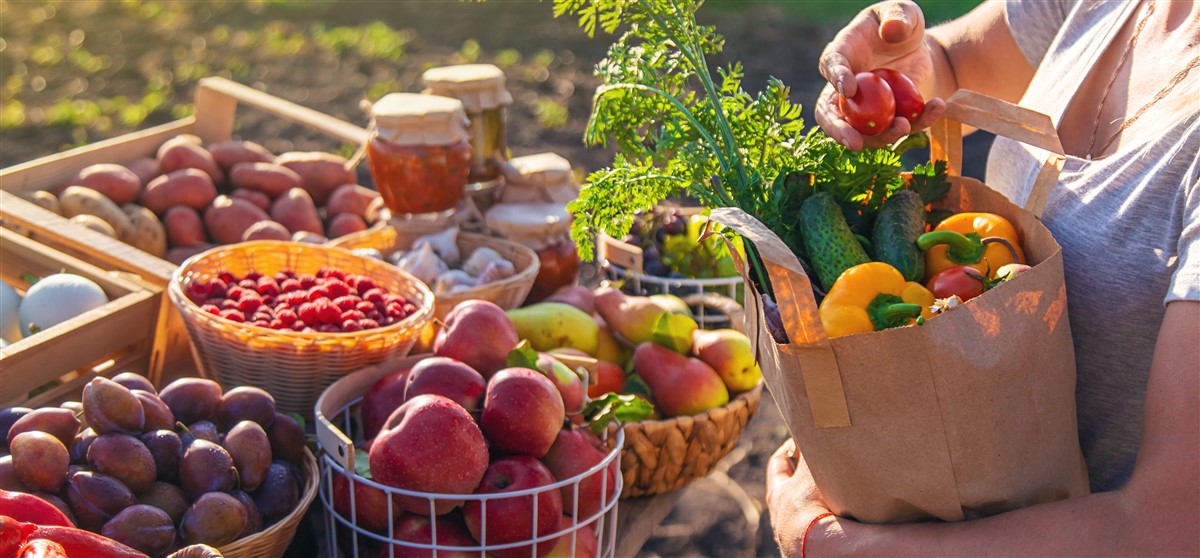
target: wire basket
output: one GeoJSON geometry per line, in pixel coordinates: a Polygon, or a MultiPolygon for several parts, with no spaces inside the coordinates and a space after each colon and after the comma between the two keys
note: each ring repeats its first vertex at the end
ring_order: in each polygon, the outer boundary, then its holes
{"type": "Polygon", "coordinates": [[[391,265],[334,248],[306,244],[275,241],[256,241],[218,247],[190,258],[175,272],[168,287],[168,295],[182,315],[192,342],[193,356],[202,375],[216,380],[225,389],[241,386],[257,386],[274,396],[278,410],[311,416],[312,406],[324,388],[339,378],[362,367],[407,354],[433,315],[434,296],[423,283],[391,265]],[[346,273],[368,276],[385,292],[402,296],[418,308],[404,319],[391,325],[356,332],[336,333],[305,333],[275,330],[237,322],[205,312],[184,294],[192,282],[212,278],[224,270],[239,276],[254,271],[267,275],[288,269],[299,274],[315,274],[320,268],[334,268],[346,273]]]}
{"type": "Polygon", "coordinates": [[[219,550],[225,558],[279,558],[284,555],[292,541],[298,527],[315,498],[317,492],[318,468],[315,458],[309,450],[305,448],[303,470],[305,480],[299,502],[294,510],[275,524],[258,533],[235,541],[223,546],[219,550]]]}
{"type": "Polygon", "coordinates": [[[352,465],[356,459],[354,440],[361,440],[361,429],[356,407],[366,390],[379,379],[391,373],[410,368],[425,357],[409,357],[372,366],[336,382],[325,391],[315,408],[317,436],[321,450],[319,491],[325,513],[328,555],[337,557],[421,555],[537,557],[552,543],[566,546],[565,552],[556,547],[555,555],[570,556],[582,555],[611,558],[615,555],[618,496],[623,488],[621,472],[615,465],[624,443],[625,432],[613,428],[605,441],[610,449],[600,463],[575,476],[537,488],[493,494],[436,494],[404,490],[372,481],[355,474],[352,465]],[[488,543],[486,529],[481,533],[484,543],[463,539],[439,538],[436,519],[440,517],[456,521],[457,509],[442,517],[434,514],[435,506],[448,500],[480,504],[485,525],[489,506],[503,500],[529,498],[533,501],[532,515],[537,518],[539,495],[565,489],[574,495],[574,507],[568,510],[564,501],[563,520],[556,529],[543,533],[535,531],[529,540],[501,543],[488,543]],[[379,518],[375,529],[368,528],[365,513],[359,513],[359,489],[385,501],[407,498],[428,501],[430,513],[419,516],[434,525],[431,543],[411,542],[399,539],[394,531],[400,516],[408,514],[385,503],[387,519],[379,518]],[[601,500],[592,514],[579,513],[581,486],[586,481],[598,481],[601,500]],[[335,500],[335,483],[347,492],[340,511],[335,500]]]}
{"type": "MultiPolygon", "coordinates": [[[[491,283],[455,292],[439,294],[436,301],[434,313],[438,319],[444,318],[453,308],[463,301],[476,299],[490,301],[507,310],[520,307],[532,288],[540,268],[539,258],[533,250],[524,245],[501,238],[472,233],[460,232],[457,236],[457,245],[464,256],[481,247],[491,248],[513,263],[516,271],[513,276],[491,283]]],[[[331,241],[330,245],[349,250],[364,248],[372,248],[387,256],[401,250],[408,250],[419,237],[435,232],[424,229],[407,229],[389,225],[356,233],[331,241]]]]}

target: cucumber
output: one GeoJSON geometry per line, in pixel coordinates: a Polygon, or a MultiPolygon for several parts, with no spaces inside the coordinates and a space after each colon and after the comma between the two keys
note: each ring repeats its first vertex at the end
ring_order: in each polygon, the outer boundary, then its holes
{"type": "Polygon", "coordinates": [[[926,222],[924,205],[919,195],[912,190],[901,190],[892,194],[884,203],[876,218],[873,230],[873,240],[875,260],[889,264],[898,269],[907,281],[923,281],[925,267],[925,257],[916,244],[916,240],[925,230],[926,222]]]}
{"type": "Polygon", "coordinates": [[[802,205],[800,211],[802,236],[810,262],[817,272],[818,279],[824,291],[828,292],[841,273],[850,267],[869,262],[870,259],[852,232],[840,207],[831,195],[825,192],[812,194],[802,205]]]}

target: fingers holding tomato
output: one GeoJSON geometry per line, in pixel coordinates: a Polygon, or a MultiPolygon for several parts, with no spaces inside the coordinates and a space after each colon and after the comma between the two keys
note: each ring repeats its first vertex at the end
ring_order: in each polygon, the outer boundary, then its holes
{"type": "Polygon", "coordinates": [[[847,97],[838,94],[828,87],[822,93],[817,105],[816,118],[818,123],[830,136],[854,150],[890,144],[915,131],[926,128],[944,114],[945,104],[938,98],[926,103],[915,84],[901,72],[885,67],[868,72],[861,72],[855,76],[856,87],[854,95],[847,97]]]}
{"type": "Polygon", "coordinates": [[[857,83],[856,93],[851,97],[839,96],[838,107],[844,119],[855,129],[864,135],[873,136],[878,135],[889,128],[895,115],[895,98],[889,85],[883,78],[872,72],[860,72],[854,76],[857,83]]]}

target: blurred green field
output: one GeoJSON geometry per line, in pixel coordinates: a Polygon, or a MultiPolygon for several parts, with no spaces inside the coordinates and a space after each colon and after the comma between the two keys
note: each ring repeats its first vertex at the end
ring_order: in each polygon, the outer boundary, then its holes
{"type": "MultiPolygon", "coordinates": [[[[708,7],[725,12],[733,12],[757,5],[778,6],[790,17],[814,23],[829,24],[839,24],[850,19],[864,8],[876,2],[868,0],[709,0],[708,7]]],[[[935,24],[949,20],[966,13],[981,3],[982,0],[916,0],[921,7],[929,24],[935,24]]]]}

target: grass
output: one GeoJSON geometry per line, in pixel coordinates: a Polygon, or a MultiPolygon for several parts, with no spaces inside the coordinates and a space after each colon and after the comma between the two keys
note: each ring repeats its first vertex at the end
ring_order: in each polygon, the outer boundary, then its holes
{"type": "MultiPolygon", "coordinates": [[[[737,12],[756,5],[764,5],[777,6],[783,9],[789,17],[817,24],[838,24],[847,22],[863,9],[876,2],[867,0],[709,0],[705,7],[717,12],[737,12]]],[[[927,24],[934,25],[957,17],[966,13],[981,3],[981,0],[917,0],[925,15],[927,24]]]]}

